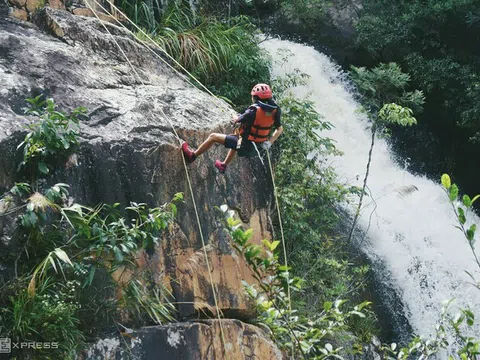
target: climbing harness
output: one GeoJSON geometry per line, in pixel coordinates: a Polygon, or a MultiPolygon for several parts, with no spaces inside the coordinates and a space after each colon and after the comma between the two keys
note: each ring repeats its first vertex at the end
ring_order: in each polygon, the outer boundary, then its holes
{"type": "MultiPolygon", "coordinates": [[[[220,327],[222,341],[225,354],[226,356],[227,350],[220,312],[216,290],[213,281],[212,273],[207,251],[195,198],[185,158],[182,156],[183,163],[190,192],[192,199],[206,263],[213,294],[215,306],[220,327]]],[[[193,79],[203,89],[215,99],[220,105],[220,99],[216,96],[202,83],[147,34],[144,30],[139,27],[110,0],[106,0],[112,9],[122,16],[150,41],[157,48],[175,64],[193,79]]],[[[291,313],[291,303],[290,282],[285,242],[282,222],[277,193],[269,151],[266,150],[270,173],[272,181],[278,218],[284,255],[284,262],[287,269],[287,292],[289,308],[291,313]]],[[[140,39],[111,13],[96,0],[92,1],[103,10],[108,15],[114,19],[117,23],[165,64],[182,78],[190,84],[195,87],[188,77],[180,72],[147,44],[147,42],[140,39]]],[[[119,44],[92,7],[87,0],[85,4],[92,12],[113,40],[140,81],[145,87],[145,84],[133,65],[119,44]]],[[[162,108],[160,108],[161,115],[170,125],[181,146],[182,142],[173,124],[165,114],[162,108]]],[[[259,157],[264,166],[259,150],[254,142],[252,142],[259,157]]]]}

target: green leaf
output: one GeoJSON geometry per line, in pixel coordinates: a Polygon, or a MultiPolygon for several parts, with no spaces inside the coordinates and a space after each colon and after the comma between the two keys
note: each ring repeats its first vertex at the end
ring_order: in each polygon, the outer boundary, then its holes
{"type": "Polygon", "coordinates": [[[115,246],[113,249],[114,251],[115,256],[117,260],[117,261],[122,262],[124,258],[122,253],[120,249],[119,248],[115,246]]]}
{"type": "Polygon", "coordinates": [[[58,273],[54,260],[51,256],[48,256],[48,259],[54,269],[56,273],[58,273]]]}
{"type": "Polygon", "coordinates": [[[79,204],[76,203],[72,204],[72,206],[64,208],[62,209],[65,211],[70,211],[74,212],[80,216],[83,216],[82,206],[79,204]]]}
{"type": "Polygon", "coordinates": [[[472,204],[472,201],[468,195],[463,195],[462,200],[463,204],[468,208],[470,208],[472,204]]]}
{"type": "Polygon", "coordinates": [[[275,241],[271,243],[270,250],[273,251],[275,250],[280,243],[280,241],[275,241]]]}
{"type": "Polygon", "coordinates": [[[361,313],[363,312],[355,311],[351,311],[351,315],[352,314],[359,316],[359,317],[364,318],[366,317],[365,314],[361,313]]]}
{"type": "Polygon", "coordinates": [[[177,211],[177,206],[174,204],[172,203],[168,206],[170,206],[171,211],[174,217],[175,215],[176,217],[177,211]]]}
{"type": "Polygon", "coordinates": [[[467,231],[467,238],[471,243],[474,239],[476,228],[476,224],[472,224],[470,228],[467,231]]]}
{"type": "Polygon", "coordinates": [[[327,312],[332,308],[333,304],[333,303],[329,301],[325,301],[327,302],[324,302],[323,307],[326,312],[327,312]]]}
{"type": "Polygon", "coordinates": [[[462,225],[465,224],[466,220],[465,214],[463,209],[460,207],[458,207],[458,214],[459,212],[458,219],[459,221],[462,225]]]}
{"type": "Polygon", "coordinates": [[[96,270],[96,268],[93,264],[90,269],[88,277],[85,282],[83,287],[88,286],[86,285],[91,285],[93,281],[96,270]]]}
{"type": "Polygon", "coordinates": [[[172,200],[172,202],[183,201],[184,197],[184,196],[183,192],[180,192],[175,194],[172,200]]]}
{"type": "Polygon", "coordinates": [[[49,169],[47,165],[45,163],[41,162],[38,163],[38,168],[40,172],[44,174],[48,174],[49,173],[49,169]]]}
{"type": "Polygon", "coordinates": [[[61,260],[65,263],[70,265],[73,266],[73,265],[70,259],[65,251],[59,248],[56,248],[54,251],[55,255],[61,260]]]}
{"type": "Polygon", "coordinates": [[[450,189],[451,185],[451,181],[449,175],[447,174],[443,174],[441,177],[441,182],[443,186],[447,189],[450,189]]]}
{"type": "Polygon", "coordinates": [[[247,241],[250,240],[253,235],[253,229],[249,228],[251,229],[246,230],[243,234],[243,238],[247,240],[247,241]]]}
{"type": "Polygon", "coordinates": [[[477,195],[473,198],[471,202],[473,204],[479,197],[480,199],[480,194],[478,195],[477,195]]]}
{"type": "Polygon", "coordinates": [[[469,310],[465,309],[461,311],[463,312],[463,313],[466,317],[467,321],[467,325],[469,326],[473,326],[474,324],[474,317],[475,319],[474,313],[469,310]]]}
{"type": "Polygon", "coordinates": [[[456,184],[453,184],[450,188],[449,195],[450,201],[453,201],[457,199],[458,195],[458,188],[456,184]]]}

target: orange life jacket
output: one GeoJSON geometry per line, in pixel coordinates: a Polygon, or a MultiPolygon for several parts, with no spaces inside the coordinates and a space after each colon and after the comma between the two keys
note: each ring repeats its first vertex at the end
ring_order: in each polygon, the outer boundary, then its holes
{"type": "MultiPolygon", "coordinates": [[[[264,110],[257,104],[252,104],[256,109],[255,119],[251,127],[249,135],[248,140],[258,143],[263,142],[267,140],[271,129],[274,124],[275,120],[276,109],[270,112],[264,110]]],[[[241,135],[247,129],[243,126],[240,131],[241,135]]]]}

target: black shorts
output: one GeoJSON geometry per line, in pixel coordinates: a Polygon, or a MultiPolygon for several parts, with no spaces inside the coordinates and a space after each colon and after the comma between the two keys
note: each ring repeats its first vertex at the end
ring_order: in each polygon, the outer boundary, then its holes
{"type": "MultiPolygon", "coordinates": [[[[241,147],[238,151],[238,156],[245,156],[247,157],[256,156],[256,151],[254,146],[252,142],[247,140],[244,140],[241,147]]],[[[225,139],[225,147],[231,149],[237,150],[237,147],[239,139],[237,136],[231,135],[227,135],[225,139]]]]}
{"type": "Polygon", "coordinates": [[[231,149],[235,149],[237,148],[238,140],[239,140],[238,137],[237,137],[233,135],[227,135],[225,139],[225,147],[231,149]]]}

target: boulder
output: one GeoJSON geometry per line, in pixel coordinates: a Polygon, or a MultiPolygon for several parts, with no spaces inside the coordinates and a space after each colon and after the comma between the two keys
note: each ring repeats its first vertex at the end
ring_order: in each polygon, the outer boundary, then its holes
{"type": "Polygon", "coordinates": [[[54,9],[65,9],[65,2],[62,0],[48,0],[48,6],[54,9]]]}
{"type": "Polygon", "coordinates": [[[116,336],[99,340],[94,344],[88,347],[78,358],[82,360],[107,359],[122,359],[126,358],[148,360],[166,359],[173,360],[233,359],[238,360],[256,359],[275,360],[283,359],[283,355],[267,337],[263,331],[252,325],[246,324],[238,320],[221,320],[221,329],[219,320],[207,320],[200,322],[190,322],[173,324],[162,326],[145,327],[136,331],[123,333],[123,339],[116,336]],[[223,330],[225,345],[222,341],[221,330],[223,330]]]}
{"type": "MultiPolygon", "coordinates": [[[[85,7],[76,7],[71,10],[71,11],[74,15],[90,17],[95,17],[95,15],[93,11],[89,8],[85,7]]],[[[96,15],[103,21],[109,22],[113,24],[117,24],[117,21],[113,17],[108,15],[101,12],[102,10],[100,9],[96,11],[96,15]]],[[[121,18],[123,17],[119,17],[117,18],[121,18]]],[[[57,1],[59,0],[54,0],[57,1]]]]}
{"type": "Polygon", "coordinates": [[[9,0],[8,2],[14,7],[19,8],[23,8],[26,4],[26,0],[9,0]]]}
{"type": "Polygon", "coordinates": [[[11,17],[20,20],[24,21],[28,21],[28,12],[25,10],[20,8],[12,7],[14,8],[10,8],[9,15],[11,17]]]}
{"type": "Polygon", "coordinates": [[[26,0],[26,7],[29,13],[33,13],[34,11],[43,6],[44,6],[45,2],[45,0],[26,0]]]}

